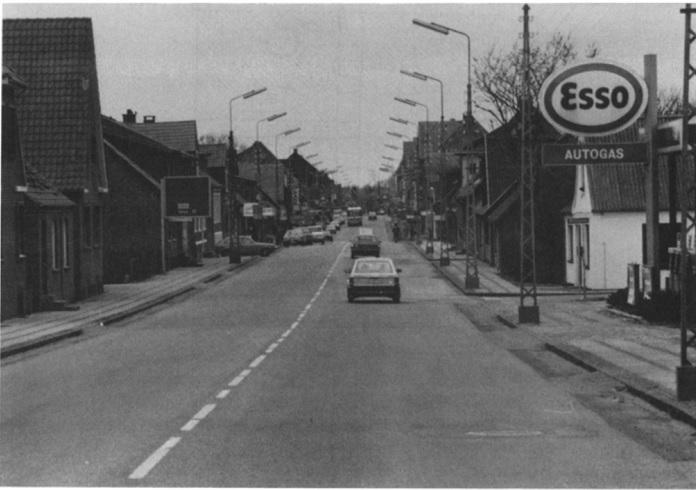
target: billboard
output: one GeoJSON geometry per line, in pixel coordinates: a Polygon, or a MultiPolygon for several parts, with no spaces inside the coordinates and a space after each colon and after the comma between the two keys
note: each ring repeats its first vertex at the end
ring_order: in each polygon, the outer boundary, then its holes
{"type": "Polygon", "coordinates": [[[165,216],[169,218],[192,217],[209,217],[211,214],[211,182],[209,176],[171,176],[162,178],[162,187],[164,196],[165,216]]]}

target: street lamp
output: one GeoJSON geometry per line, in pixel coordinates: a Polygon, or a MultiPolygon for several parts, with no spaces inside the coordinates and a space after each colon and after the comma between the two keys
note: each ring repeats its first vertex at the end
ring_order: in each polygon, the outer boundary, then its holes
{"type": "Polygon", "coordinates": [[[467,115],[471,117],[472,111],[471,82],[471,43],[470,36],[464,32],[435,23],[422,21],[417,19],[413,19],[413,24],[420,26],[441,34],[447,35],[451,32],[459,34],[467,38],[467,58],[468,62],[467,71],[467,75],[468,79],[467,84],[467,115]]]}
{"type": "MultiPolygon", "coordinates": [[[[443,209],[443,219],[445,215],[445,200],[444,169],[444,86],[442,81],[432,76],[416,72],[410,72],[405,70],[401,70],[402,74],[415,78],[422,81],[426,81],[431,80],[437,82],[440,86],[440,106],[441,110],[440,127],[440,140],[439,144],[440,150],[440,190],[443,209]]],[[[440,265],[449,265],[449,250],[444,245],[443,237],[440,237],[440,265]],[[446,258],[442,253],[447,251],[446,258]]],[[[447,229],[446,228],[443,223],[443,230],[447,229]]]]}
{"type": "Polygon", "coordinates": [[[229,194],[228,228],[230,235],[228,257],[229,255],[229,263],[241,263],[241,256],[239,244],[239,218],[237,210],[236,193],[236,180],[229,175],[230,169],[234,167],[236,152],[234,146],[232,107],[232,102],[241,99],[247,99],[264,92],[268,89],[264,87],[252,90],[231,98],[228,103],[229,109],[229,122],[230,126],[229,137],[228,162],[226,171],[229,194]],[[231,236],[234,230],[235,241],[231,236]]]}
{"type": "Polygon", "coordinates": [[[394,132],[390,131],[387,131],[387,134],[398,138],[406,138],[405,136],[399,133],[394,132]]]}
{"type": "Polygon", "coordinates": [[[400,118],[393,117],[389,117],[390,120],[396,122],[400,124],[406,125],[411,124],[410,122],[404,119],[400,118]]]}
{"type": "Polygon", "coordinates": [[[384,146],[395,150],[400,150],[400,148],[394,145],[388,144],[384,144],[384,146]]]}
{"type": "Polygon", "coordinates": [[[296,144],[293,148],[296,150],[301,147],[305,146],[311,143],[311,141],[304,141],[306,142],[302,142],[297,145],[296,144]]]}
{"type": "MultiPolygon", "coordinates": [[[[476,251],[477,240],[475,224],[469,223],[469,219],[473,205],[473,193],[467,200],[467,209],[465,214],[466,244],[467,261],[466,266],[466,287],[477,288],[479,284],[476,251]]],[[[451,32],[464,36],[467,40],[467,86],[466,133],[470,137],[473,131],[472,110],[471,66],[471,41],[470,36],[466,33],[440,24],[413,19],[413,24],[431,30],[440,34],[448,35],[451,32]]],[[[467,167],[467,172],[471,171],[467,167]]]]}
{"type": "Polygon", "coordinates": [[[314,154],[309,155],[303,158],[308,159],[314,158],[318,156],[318,153],[314,153],[314,154]]]}
{"type": "Polygon", "coordinates": [[[392,161],[396,160],[394,158],[386,156],[383,155],[382,158],[386,160],[392,161]]]}
{"type": "Polygon", "coordinates": [[[279,133],[277,133],[275,137],[275,181],[276,193],[275,197],[278,202],[280,200],[279,191],[279,168],[278,147],[278,143],[279,137],[289,136],[290,135],[300,131],[302,128],[298,127],[279,133]]]}

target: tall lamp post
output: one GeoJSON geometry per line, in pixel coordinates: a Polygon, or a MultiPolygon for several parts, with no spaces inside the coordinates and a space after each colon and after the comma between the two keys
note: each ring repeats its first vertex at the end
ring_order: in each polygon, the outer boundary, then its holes
{"type": "MultiPolygon", "coordinates": [[[[312,141],[308,140],[295,145],[293,148],[295,151],[302,147],[309,145],[312,141]]],[[[306,170],[305,170],[302,181],[301,179],[300,182],[301,185],[303,180],[305,186],[306,188],[308,184],[307,179],[307,175],[306,170]]],[[[293,169],[293,174],[296,174],[296,168],[293,169]]],[[[302,188],[300,184],[300,191],[301,189],[302,188]]]]}
{"type": "MultiPolygon", "coordinates": [[[[473,193],[467,197],[465,216],[466,242],[466,267],[465,286],[468,288],[479,288],[479,283],[477,260],[477,247],[476,228],[473,211],[474,199],[473,193]]],[[[472,107],[471,68],[471,41],[470,37],[467,33],[436,23],[413,19],[413,24],[447,36],[451,32],[466,37],[467,41],[467,75],[466,132],[467,136],[471,136],[473,132],[472,107]]],[[[467,167],[467,173],[471,170],[467,167]]]]}
{"type": "MultiPolygon", "coordinates": [[[[432,76],[416,72],[401,70],[401,74],[423,81],[427,81],[431,80],[437,82],[440,86],[440,107],[441,111],[440,126],[440,140],[439,144],[440,150],[440,190],[442,207],[443,219],[445,215],[447,206],[445,200],[444,167],[444,86],[442,81],[432,76]]],[[[444,237],[440,236],[440,265],[450,265],[449,248],[444,246],[444,237]]],[[[443,231],[446,230],[445,222],[443,220],[443,231]]]]}
{"type": "Polygon", "coordinates": [[[227,173],[227,182],[229,193],[228,227],[230,235],[228,257],[229,255],[229,263],[241,263],[241,255],[239,245],[239,227],[236,197],[236,176],[230,176],[230,170],[234,167],[236,156],[236,151],[234,145],[232,109],[232,103],[237,100],[242,99],[247,99],[264,92],[268,89],[265,87],[252,90],[231,98],[228,103],[229,109],[229,141],[227,173]],[[234,240],[232,240],[232,234],[234,234],[234,240]]]}

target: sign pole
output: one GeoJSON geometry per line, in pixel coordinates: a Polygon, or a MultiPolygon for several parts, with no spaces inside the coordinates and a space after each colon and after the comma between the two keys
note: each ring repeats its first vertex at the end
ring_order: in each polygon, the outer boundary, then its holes
{"type": "Polygon", "coordinates": [[[659,206],[658,199],[659,195],[658,166],[655,141],[657,125],[657,60],[655,54],[644,55],[645,80],[648,90],[648,99],[645,123],[645,130],[648,141],[647,164],[645,176],[646,208],[646,265],[649,271],[650,291],[658,291],[660,287],[660,258],[659,235],[659,206]]]}

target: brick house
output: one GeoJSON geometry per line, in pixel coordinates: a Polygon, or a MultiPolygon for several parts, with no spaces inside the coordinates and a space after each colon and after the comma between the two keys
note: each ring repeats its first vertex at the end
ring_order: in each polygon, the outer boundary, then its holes
{"type": "Polygon", "coordinates": [[[197,262],[197,257],[190,222],[166,220],[162,231],[161,180],[167,176],[196,175],[198,161],[196,156],[171,148],[135,130],[130,126],[103,115],[102,121],[107,169],[110,185],[105,232],[105,272],[106,282],[119,282],[141,279],[172,268],[197,262]],[[164,236],[165,264],[162,263],[163,231],[164,236]]]}
{"type": "MultiPolygon", "coordinates": [[[[155,116],[146,115],[141,123],[136,122],[136,114],[129,109],[124,116],[124,123],[134,130],[175,150],[193,156],[196,161],[196,175],[207,175],[204,168],[205,160],[202,156],[199,147],[196,120],[157,122],[155,116]]],[[[220,182],[214,182],[212,191],[218,195],[213,201],[217,206],[217,211],[207,218],[196,217],[185,220],[190,222],[188,226],[197,259],[214,251],[214,227],[212,223],[215,217],[221,220],[221,186],[220,182]]]]}
{"type": "Polygon", "coordinates": [[[217,243],[229,234],[230,200],[226,184],[229,180],[229,174],[227,166],[227,145],[224,143],[217,143],[213,144],[200,144],[199,150],[204,162],[205,171],[210,175],[214,182],[213,187],[213,216],[211,230],[213,242],[217,243]],[[215,190],[219,184],[219,193],[215,190]]]}
{"type": "Polygon", "coordinates": [[[284,177],[283,168],[280,162],[276,157],[263,143],[257,141],[236,156],[236,163],[239,177],[250,180],[256,181],[259,191],[256,196],[256,200],[262,208],[262,215],[254,225],[255,230],[254,239],[268,241],[267,236],[272,235],[277,240],[281,237],[285,230],[280,221],[282,198],[284,194],[284,177]]]}
{"type": "MultiPolygon", "coordinates": [[[[50,275],[69,276],[74,288],[65,287],[62,299],[68,302],[85,298],[103,292],[103,214],[104,196],[108,191],[103,148],[98,81],[91,19],[86,18],[4,19],[3,24],[3,63],[12,67],[20,78],[26,82],[28,88],[16,97],[17,115],[23,160],[51,187],[74,202],[71,230],[59,232],[69,246],[64,265],[50,271],[50,275]]],[[[46,223],[47,234],[53,228],[46,223]]]]}
{"type": "Polygon", "coordinates": [[[19,142],[15,98],[16,93],[26,89],[26,84],[10,69],[3,66],[2,113],[2,170],[1,241],[2,273],[0,274],[2,319],[29,313],[27,286],[27,276],[24,223],[25,196],[27,189],[27,181],[21,154],[21,146],[19,142]]]}
{"type": "MultiPolygon", "coordinates": [[[[513,280],[519,280],[520,230],[520,198],[519,194],[520,158],[519,114],[506,124],[499,127],[486,136],[474,141],[475,149],[486,154],[483,167],[478,170],[483,182],[476,187],[475,203],[478,225],[477,231],[479,257],[494,265],[500,274],[513,280]]],[[[572,167],[542,167],[537,159],[538,167],[535,186],[536,200],[535,230],[536,246],[537,283],[565,283],[564,246],[564,213],[572,203],[575,171],[572,167]]],[[[559,142],[562,137],[536,111],[531,119],[536,145],[559,142]]]]}

